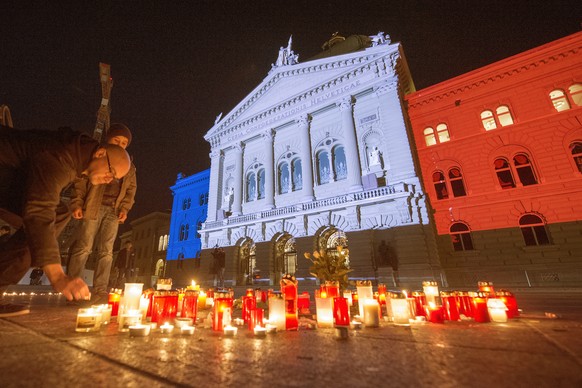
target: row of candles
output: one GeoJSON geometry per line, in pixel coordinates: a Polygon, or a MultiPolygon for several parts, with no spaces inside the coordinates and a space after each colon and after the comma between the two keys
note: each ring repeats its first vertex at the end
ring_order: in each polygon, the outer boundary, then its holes
{"type": "MultiPolygon", "coordinates": [[[[281,291],[265,291],[248,289],[241,301],[242,318],[233,319],[234,297],[232,290],[203,291],[194,283],[181,292],[163,285],[156,290],[143,292],[143,284],[127,283],[122,297],[120,289],[110,293],[108,305],[95,305],[88,309],[80,309],[77,318],[77,331],[95,331],[117,316],[119,331],[129,331],[131,335],[148,335],[151,328],[159,325],[161,333],[170,333],[173,329],[172,322],[185,334],[193,334],[196,321],[198,309],[212,308],[208,319],[212,330],[231,336],[236,335],[238,326],[245,325],[259,337],[269,332],[299,329],[299,312],[309,312],[310,299],[308,293],[298,294],[297,282],[294,277],[286,275],[281,282],[281,291]],[[258,307],[259,303],[268,304],[268,320],[263,308],[258,307]]],[[[342,330],[342,336],[347,328],[378,327],[383,319],[398,325],[408,325],[412,322],[423,321],[443,324],[445,320],[456,321],[463,317],[480,322],[504,322],[519,315],[515,298],[509,291],[494,292],[491,282],[478,282],[479,292],[439,292],[437,283],[432,281],[423,282],[423,290],[410,293],[388,291],[385,285],[379,284],[375,293],[369,280],[356,283],[356,291],[345,291],[340,294],[339,283],[326,281],[315,293],[317,327],[335,327],[342,330]]]]}

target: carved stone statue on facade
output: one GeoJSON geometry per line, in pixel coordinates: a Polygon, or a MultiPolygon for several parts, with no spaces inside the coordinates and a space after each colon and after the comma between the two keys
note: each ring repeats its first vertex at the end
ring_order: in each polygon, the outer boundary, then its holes
{"type": "Polygon", "coordinates": [[[280,47],[277,59],[275,63],[271,67],[276,67],[289,65],[293,65],[298,63],[298,54],[295,54],[291,48],[292,42],[292,36],[291,36],[288,43],[288,47],[280,47]]]}
{"type": "Polygon", "coordinates": [[[384,32],[379,32],[378,34],[370,36],[370,38],[372,41],[372,47],[383,44],[389,44],[391,43],[391,39],[389,35],[388,34],[384,34],[384,32]]]}
{"type": "Polygon", "coordinates": [[[223,201],[223,208],[225,209],[229,209],[230,205],[234,195],[234,189],[235,188],[231,187],[230,188],[226,190],[223,201]]]}
{"type": "Polygon", "coordinates": [[[376,145],[370,152],[369,155],[369,167],[377,165],[381,166],[381,153],[376,145]]]}
{"type": "Polygon", "coordinates": [[[221,112],[220,111],[219,115],[216,116],[214,124],[216,124],[221,120],[223,113],[221,112]]]}

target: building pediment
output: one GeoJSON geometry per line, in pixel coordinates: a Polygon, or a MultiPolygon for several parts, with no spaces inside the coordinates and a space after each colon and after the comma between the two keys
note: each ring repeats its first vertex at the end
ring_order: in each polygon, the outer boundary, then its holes
{"type": "Polygon", "coordinates": [[[245,137],[255,130],[278,126],[298,115],[313,111],[314,106],[323,103],[324,101],[348,92],[356,93],[371,80],[378,77],[394,76],[399,55],[400,44],[386,44],[373,47],[358,52],[315,60],[303,63],[273,69],[265,79],[231,111],[217,121],[204,137],[210,142],[212,147],[245,137]]]}

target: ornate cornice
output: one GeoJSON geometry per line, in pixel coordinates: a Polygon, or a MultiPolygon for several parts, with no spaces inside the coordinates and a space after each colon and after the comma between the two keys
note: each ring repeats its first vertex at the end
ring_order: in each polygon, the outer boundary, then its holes
{"type": "MultiPolygon", "coordinates": [[[[414,108],[427,104],[452,97],[465,91],[489,84],[495,81],[510,77],[535,68],[549,64],[580,52],[581,47],[576,47],[558,54],[554,54],[543,58],[539,58],[517,66],[513,66],[503,71],[495,73],[486,68],[497,64],[496,63],[486,66],[482,69],[478,69],[458,77],[462,78],[465,77],[469,78],[471,73],[475,73],[472,80],[465,83],[460,82],[461,79],[454,83],[454,78],[449,81],[443,81],[443,92],[430,93],[430,96],[425,98],[415,98],[413,95],[411,100],[415,101],[408,106],[414,108]],[[478,77],[478,73],[490,73],[486,78],[478,77]],[[448,89],[445,84],[450,83],[456,86],[448,89]]],[[[436,88],[439,84],[433,86],[436,88]]],[[[421,89],[418,93],[422,93],[421,89]]],[[[431,86],[426,89],[431,89],[431,86]]]]}

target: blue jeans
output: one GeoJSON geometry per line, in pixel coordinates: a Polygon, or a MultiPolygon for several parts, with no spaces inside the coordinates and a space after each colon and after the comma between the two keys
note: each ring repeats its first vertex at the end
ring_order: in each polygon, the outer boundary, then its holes
{"type": "Polygon", "coordinates": [[[83,219],[79,228],[78,237],[71,248],[71,255],[68,267],[68,275],[74,277],[80,277],[84,269],[87,260],[94,246],[97,254],[97,263],[93,280],[93,293],[98,294],[107,292],[113,257],[113,246],[117,235],[119,224],[118,218],[114,208],[105,206],[101,206],[96,220],[83,219]]]}

